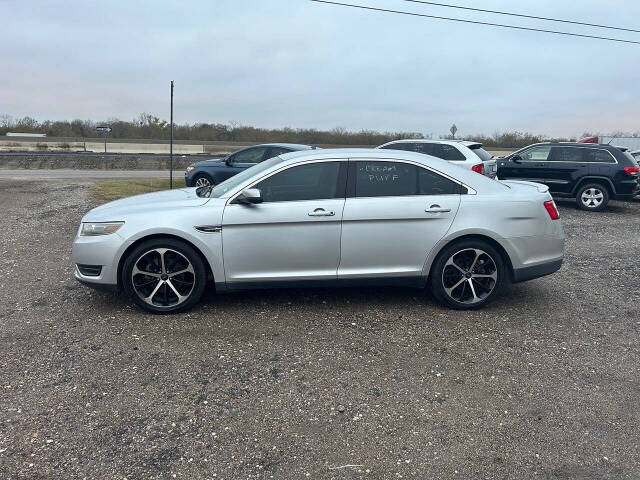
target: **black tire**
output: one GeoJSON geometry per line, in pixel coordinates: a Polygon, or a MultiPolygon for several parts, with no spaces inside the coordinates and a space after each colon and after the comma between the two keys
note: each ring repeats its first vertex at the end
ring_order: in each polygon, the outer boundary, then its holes
{"type": "Polygon", "coordinates": [[[588,183],[579,188],[576,195],[576,201],[579,208],[586,211],[597,212],[606,208],[610,198],[608,190],[603,184],[597,183],[588,183]]]}
{"type": "Polygon", "coordinates": [[[480,308],[488,304],[500,290],[505,279],[506,270],[504,260],[499,252],[487,242],[482,240],[469,239],[456,242],[444,248],[435,259],[431,269],[430,284],[433,295],[440,303],[457,310],[467,310],[480,308]],[[472,274],[468,271],[473,265],[472,274]],[[451,259],[455,265],[450,264],[451,259]]]}
{"type": "Polygon", "coordinates": [[[155,238],[140,244],[129,254],[124,263],[121,274],[121,283],[125,292],[142,308],[153,313],[160,314],[178,313],[187,310],[197,303],[203,295],[207,281],[206,267],[200,255],[193,247],[182,241],[170,238],[155,238]],[[192,268],[189,272],[189,263],[192,268]]]}
{"type": "Polygon", "coordinates": [[[212,177],[207,174],[203,173],[200,173],[195,175],[192,181],[192,186],[195,187],[205,186],[210,185],[214,185],[214,181],[212,177]],[[202,184],[198,185],[199,181],[202,184]]]}

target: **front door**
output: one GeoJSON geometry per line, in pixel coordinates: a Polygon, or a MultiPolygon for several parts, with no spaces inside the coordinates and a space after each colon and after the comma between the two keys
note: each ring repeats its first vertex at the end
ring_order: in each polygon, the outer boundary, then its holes
{"type": "Polygon", "coordinates": [[[341,248],[341,260],[337,275],[341,279],[376,277],[416,277],[421,275],[428,255],[437,242],[442,239],[450,227],[457,213],[460,201],[461,185],[433,171],[414,164],[395,161],[372,161],[350,161],[348,196],[344,209],[341,248]]]}
{"type": "Polygon", "coordinates": [[[505,158],[498,160],[498,177],[502,180],[524,180],[536,182],[543,182],[545,177],[543,170],[551,149],[550,145],[537,145],[529,148],[505,158]]]}
{"type": "Polygon", "coordinates": [[[326,280],[336,279],[340,253],[341,222],[345,200],[346,173],[347,161],[320,161],[286,167],[251,187],[260,189],[263,197],[263,203],[251,205],[236,204],[232,198],[225,208],[222,225],[223,253],[226,281],[229,288],[240,287],[249,282],[261,283],[283,281],[326,280]]]}

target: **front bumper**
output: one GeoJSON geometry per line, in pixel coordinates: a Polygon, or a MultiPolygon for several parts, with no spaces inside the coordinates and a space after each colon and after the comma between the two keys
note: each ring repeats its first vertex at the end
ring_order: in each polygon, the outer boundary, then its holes
{"type": "Polygon", "coordinates": [[[74,275],[77,280],[85,284],[89,284],[98,288],[105,288],[111,290],[118,287],[118,264],[119,254],[123,247],[124,241],[117,232],[112,234],[101,236],[76,236],[73,245],[72,254],[75,270],[74,275]],[[84,275],[78,268],[78,264],[82,265],[99,266],[101,267],[99,275],[84,275]]]}

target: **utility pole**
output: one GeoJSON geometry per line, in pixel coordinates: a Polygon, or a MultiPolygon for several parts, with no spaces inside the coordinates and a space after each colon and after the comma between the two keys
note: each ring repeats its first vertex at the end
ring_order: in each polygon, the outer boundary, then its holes
{"type": "Polygon", "coordinates": [[[173,102],[174,86],[174,82],[172,79],[171,84],[171,90],[170,113],[170,189],[174,188],[173,187],[173,102]]]}

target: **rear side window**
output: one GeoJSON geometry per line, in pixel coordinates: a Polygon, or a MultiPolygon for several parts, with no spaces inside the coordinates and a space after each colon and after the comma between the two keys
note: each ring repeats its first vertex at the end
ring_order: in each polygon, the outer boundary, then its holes
{"type": "Polygon", "coordinates": [[[340,186],[340,162],[319,162],[289,168],[273,175],[254,186],[261,190],[264,202],[275,202],[343,198],[344,194],[344,183],[340,186]]]}
{"type": "Polygon", "coordinates": [[[413,142],[403,142],[399,143],[396,143],[384,146],[383,149],[390,149],[408,151],[425,154],[431,154],[431,144],[419,142],[411,143],[413,142]]]}
{"type": "Polygon", "coordinates": [[[291,150],[286,148],[280,147],[270,147],[270,149],[267,155],[268,158],[270,158],[283,154],[291,152],[291,150]]]}
{"type": "Polygon", "coordinates": [[[432,171],[409,164],[400,162],[366,161],[356,162],[355,197],[376,197],[422,195],[435,195],[458,194],[462,191],[460,185],[432,171]]]}
{"type": "Polygon", "coordinates": [[[615,163],[615,160],[609,152],[605,150],[599,149],[584,149],[584,157],[583,161],[591,163],[615,163]]]}
{"type": "Polygon", "coordinates": [[[574,147],[552,147],[547,161],[566,162],[583,162],[583,151],[585,149],[574,147]]]}
{"type": "Polygon", "coordinates": [[[446,144],[431,144],[432,150],[431,155],[440,158],[444,160],[453,161],[462,161],[467,160],[463,153],[459,151],[456,147],[446,144]]]}

